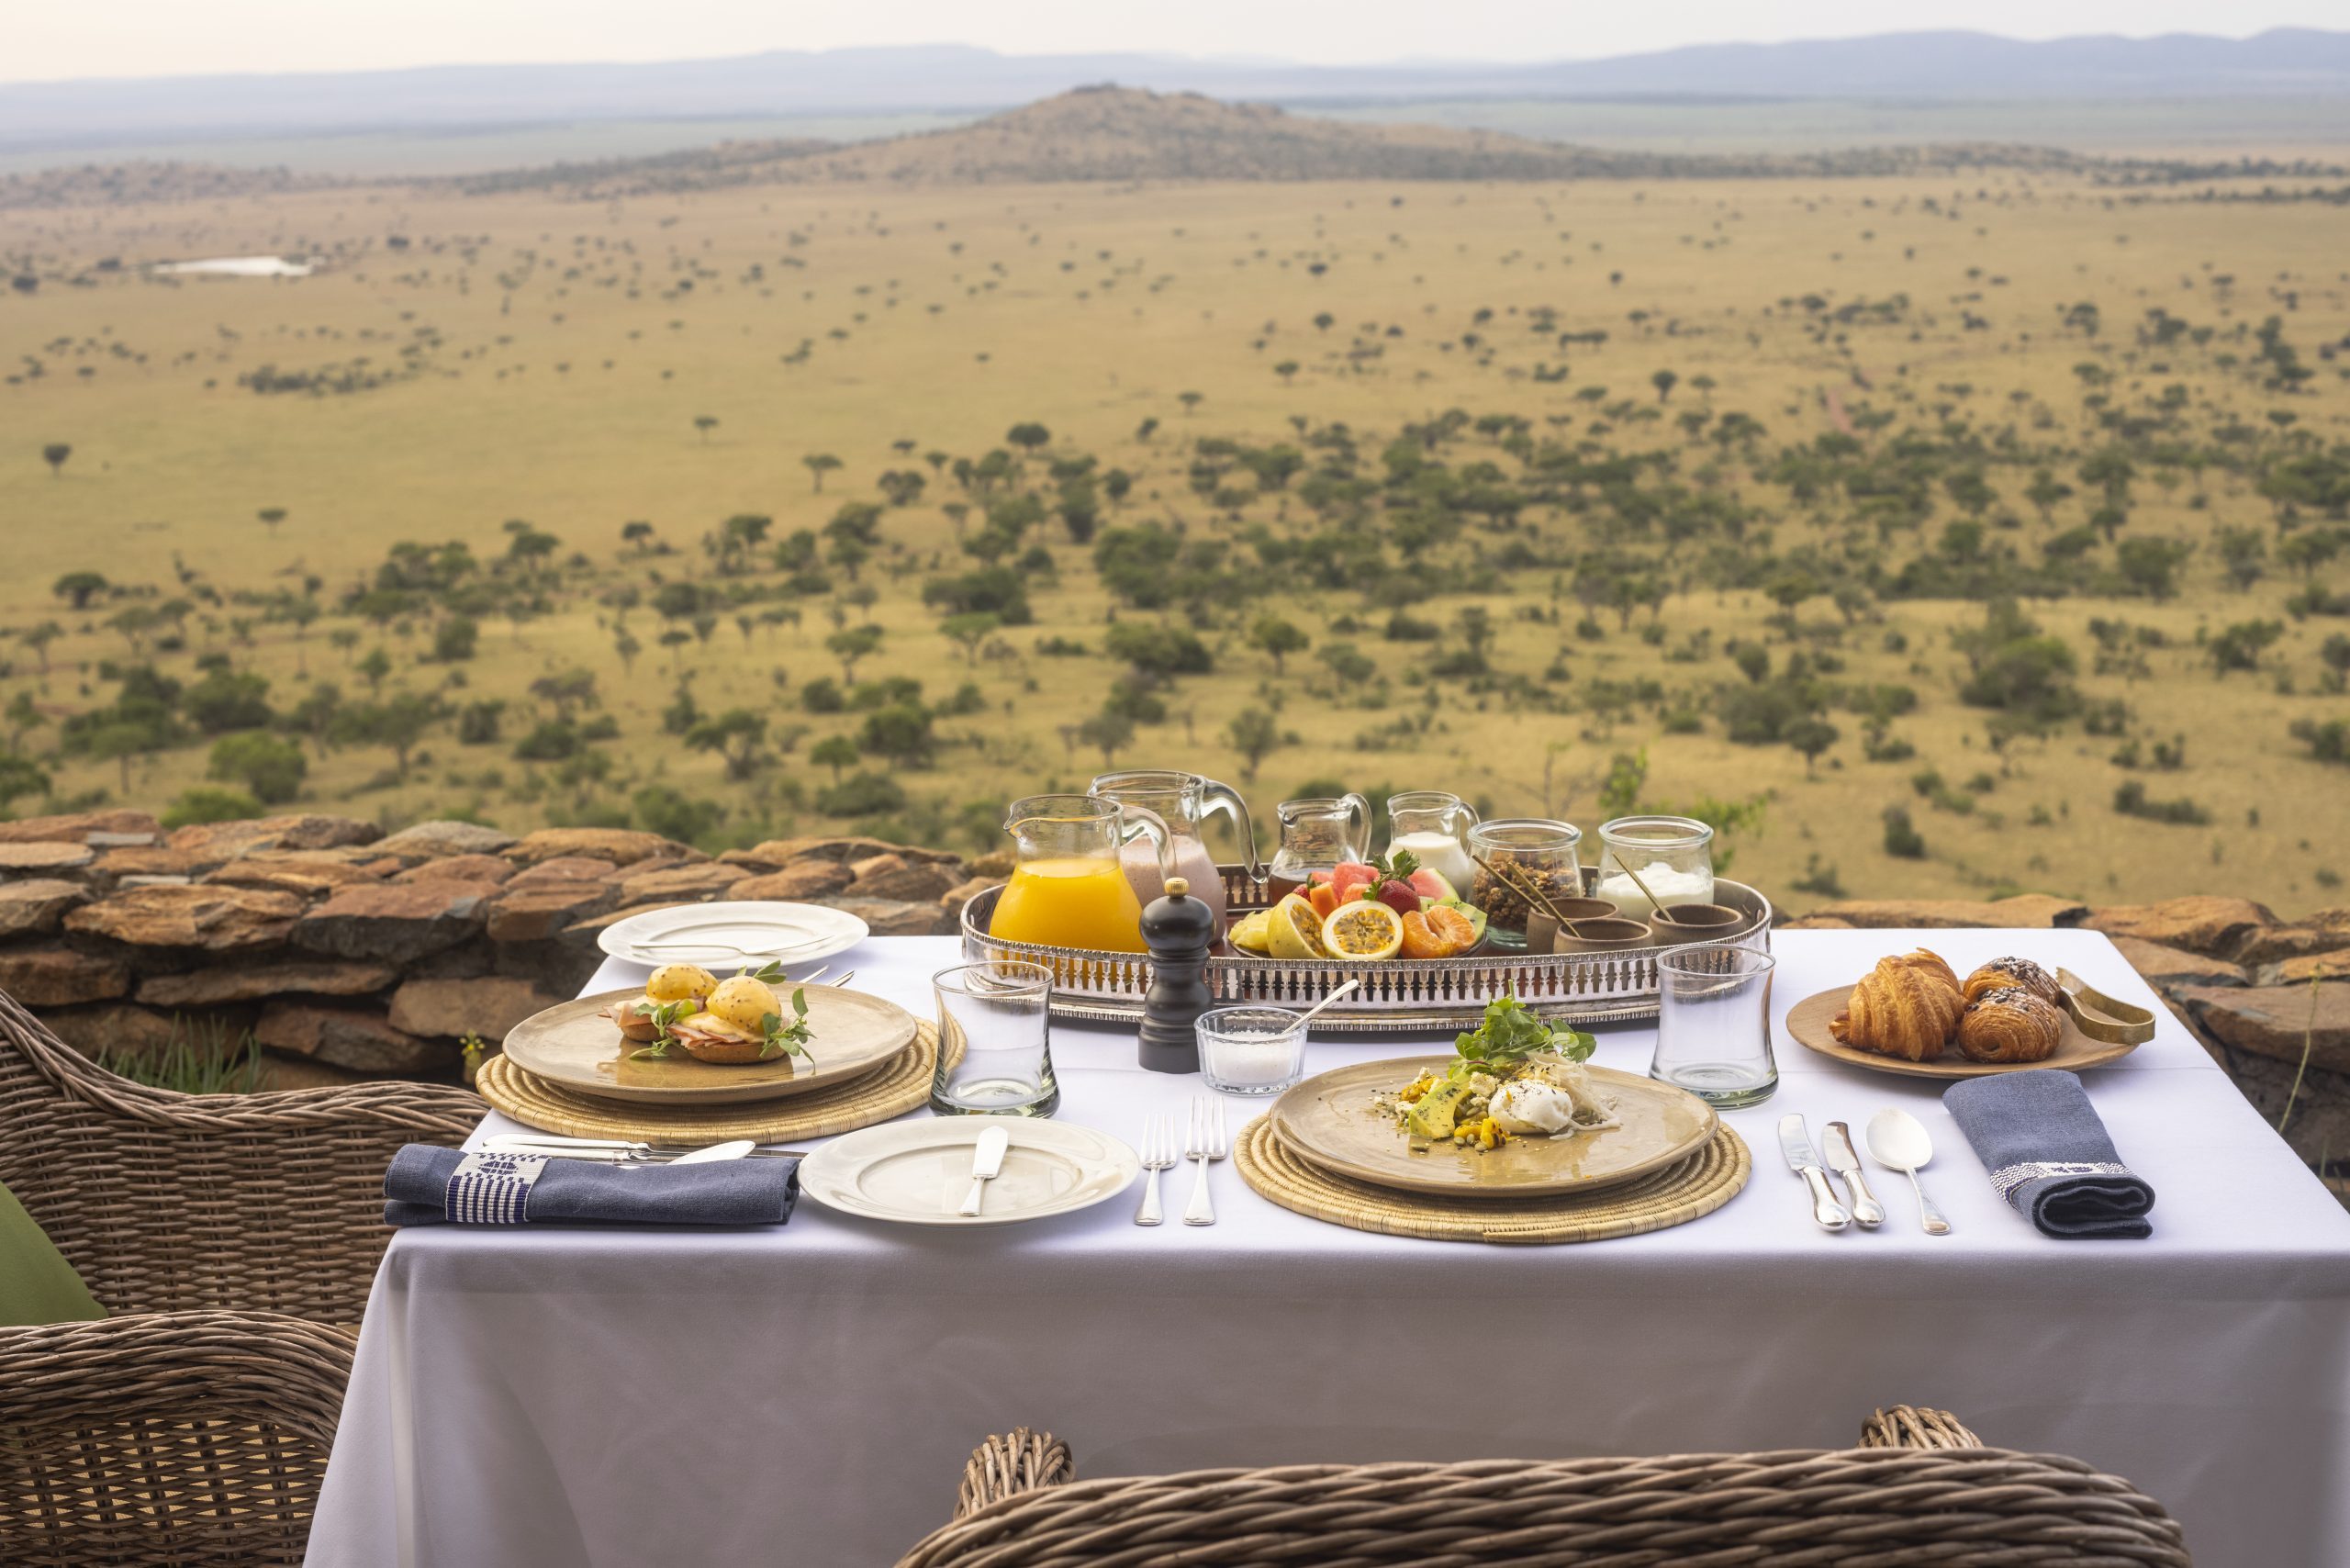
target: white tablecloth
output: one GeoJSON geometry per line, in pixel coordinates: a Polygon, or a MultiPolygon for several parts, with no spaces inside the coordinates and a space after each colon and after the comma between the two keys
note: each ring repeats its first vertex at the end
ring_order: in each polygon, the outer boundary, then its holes
{"type": "MultiPolygon", "coordinates": [[[[404,1231],[393,1240],[366,1320],[308,1561],[319,1568],[638,1568],[649,1564],[883,1564],[946,1518],[972,1443],[1017,1424],[1069,1439],[1083,1474],[1147,1473],[1215,1465],[1845,1446],[1879,1405],[1947,1406],[1997,1445],[2073,1454],[2132,1478],[2176,1511],[2204,1568],[2311,1568],[2350,1562],[2350,1219],[2165,1012],[2156,1039],[2112,1067],[2089,1074],[2092,1096],[2125,1159],[2157,1192],[2152,1241],[2057,1242],[2042,1238],[1999,1200],[1944,1110],[1937,1083],[1882,1075],[1820,1058],[1779,1034],[1782,1088],[1766,1104],[1729,1118],[1755,1157],[1748,1190],[1713,1215],[1665,1232],[1592,1245],[1494,1249],[1370,1236],[1301,1217],[1256,1197],[1225,1164],[1214,1168],[1219,1225],[1143,1229],[1130,1224],[1134,1194],[1081,1215],[977,1233],[887,1226],[802,1204],[788,1227],[756,1233],[404,1231]],[[1893,1217],[1876,1233],[1818,1230],[1803,1186],[1778,1158],[1775,1121],[1795,1111],[1858,1126],[1887,1103],[1906,1104],[1931,1131],[1937,1157],[1926,1173],[1956,1231],[1943,1239],[1919,1230],[1906,1182],[1879,1171],[1874,1183],[1893,1217]],[[1416,1400],[1416,1373],[1455,1385],[1461,1368],[1503,1363],[1492,1396],[1416,1400]]],[[[2094,932],[1786,932],[1778,937],[1777,1009],[1849,980],[1875,958],[1929,942],[1962,972],[2018,949],[2072,969],[2111,995],[2157,1004],[2116,952],[2094,932]]],[[[1063,1117],[1136,1141],[1146,1114],[1199,1086],[1139,1070],[1130,1035],[1056,1026],[1063,1117]]],[[[928,974],[958,959],[953,938],[874,939],[835,963],[854,963],[857,984],[929,1016],[928,974]]],[[[1428,1048],[1427,1040],[1329,1036],[1310,1047],[1309,1070],[1428,1048]]],[[[1645,1071],[1653,1031],[1639,1025],[1603,1030],[1597,1061],[1645,1071]]],[[[608,963],[593,988],[634,983],[644,972],[608,963]]]]}

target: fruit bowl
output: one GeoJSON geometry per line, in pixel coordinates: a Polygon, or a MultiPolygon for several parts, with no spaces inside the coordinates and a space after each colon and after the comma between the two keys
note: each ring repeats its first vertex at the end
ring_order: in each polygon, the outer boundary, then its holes
{"type": "MultiPolygon", "coordinates": [[[[1349,979],[1360,988],[1316,1016],[1315,1028],[1345,1031],[1456,1030],[1476,1026],[1489,1000],[1508,993],[1545,1017],[1583,1025],[1654,1018],[1658,1011],[1657,946],[1616,951],[1538,955],[1482,946],[1476,950],[1445,958],[1283,959],[1217,950],[1208,960],[1206,982],[1217,1003],[1311,1007],[1349,979]]],[[[1131,1024],[1140,1021],[1152,969],[1147,955],[1012,942],[992,937],[987,930],[1001,888],[989,888],[965,902],[961,922],[965,949],[972,960],[1010,959],[1045,964],[1056,973],[1051,1012],[1065,1019],[1131,1024]]],[[[1742,922],[1718,940],[1767,952],[1774,907],[1765,896],[1751,887],[1717,878],[1716,902],[1739,913],[1742,922]]],[[[1235,920],[1265,906],[1264,890],[1237,867],[1218,868],[1225,881],[1228,913],[1235,920]]]]}

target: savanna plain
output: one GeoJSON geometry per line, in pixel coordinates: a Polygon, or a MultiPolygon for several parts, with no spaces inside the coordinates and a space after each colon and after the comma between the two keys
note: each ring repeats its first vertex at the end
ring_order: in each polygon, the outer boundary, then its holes
{"type": "Polygon", "coordinates": [[[20,814],[118,801],[197,821],[276,810],[651,827],[709,846],[848,826],[966,849],[994,847],[1010,797],[1084,785],[1104,765],[1179,767],[1232,779],[1250,798],[1269,852],[1273,803],[1298,793],[1448,788],[1490,813],[1600,820],[1639,807],[1696,812],[1718,825],[1729,871],[1798,910],[1843,895],[1975,896],[2031,889],[2112,902],[2225,890],[2292,912],[2340,902],[2350,862],[2350,292],[2338,180],[2109,184],[2083,172],[1964,167],[1884,179],[775,185],[580,198],[559,188],[395,185],[1,210],[0,808],[20,814]],[[248,255],[308,260],[302,277],[169,273],[154,263],[248,255]]]}

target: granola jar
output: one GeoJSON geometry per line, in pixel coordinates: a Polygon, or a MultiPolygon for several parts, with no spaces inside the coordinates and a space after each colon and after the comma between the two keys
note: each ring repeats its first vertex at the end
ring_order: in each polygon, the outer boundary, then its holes
{"type": "Polygon", "coordinates": [[[1502,819],[1477,823],[1467,831],[1471,857],[1480,862],[1467,896],[1487,917],[1487,939],[1494,947],[1523,949],[1528,916],[1540,908],[1528,889],[1555,902],[1583,896],[1579,856],[1580,830],[1571,823],[1545,819],[1502,819]]]}

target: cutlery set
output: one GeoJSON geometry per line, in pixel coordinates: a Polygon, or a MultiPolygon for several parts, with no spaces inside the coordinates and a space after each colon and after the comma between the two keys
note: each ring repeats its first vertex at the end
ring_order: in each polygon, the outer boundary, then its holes
{"type": "Polygon", "coordinates": [[[1145,1227],[1164,1223],[1158,1173],[1174,1166],[1180,1159],[1198,1161],[1193,1186],[1182,1217],[1187,1226],[1209,1226],[1216,1223],[1207,1178],[1210,1164],[1228,1158],[1230,1148],[1224,1104],[1219,1098],[1203,1096],[1189,1106],[1187,1133],[1178,1137],[1178,1113],[1154,1114],[1146,1124],[1140,1159],[1146,1174],[1145,1193],[1133,1223],[1145,1227]]]}
{"type": "MultiPolygon", "coordinates": [[[[1887,1213],[1869,1189],[1847,1124],[1840,1120],[1825,1124],[1822,1141],[1827,1156],[1825,1162],[1815,1150],[1803,1115],[1792,1113],[1779,1120],[1778,1134],[1782,1152],[1791,1170],[1806,1181],[1812,1201],[1812,1218],[1823,1228],[1834,1233],[1856,1223],[1863,1230],[1881,1226],[1887,1213]],[[1840,1199],[1830,1172],[1841,1179],[1852,1199],[1849,1206],[1840,1199]]],[[[1916,1172],[1931,1159],[1931,1142],[1924,1126],[1908,1112],[1888,1107],[1874,1114],[1867,1127],[1868,1148],[1878,1165],[1908,1174],[1915,1192],[1924,1231],[1932,1236],[1948,1235],[1953,1227],[1926,1194],[1916,1172]]]]}

